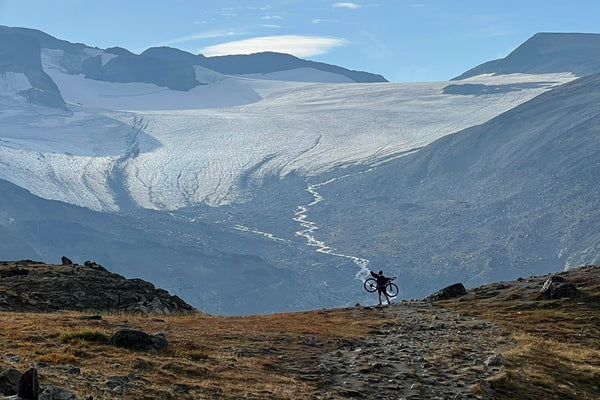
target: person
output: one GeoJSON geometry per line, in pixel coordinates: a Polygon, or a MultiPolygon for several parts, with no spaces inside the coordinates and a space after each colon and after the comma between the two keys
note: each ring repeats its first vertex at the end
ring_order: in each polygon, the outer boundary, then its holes
{"type": "Polygon", "coordinates": [[[383,275],[383,271],[380,270],[377,274],[376,272],[370,271],[371,275],[376,279],[377,283],[377,288],[379,300],[379,305],[383,304],[382,303],[382,299],[381,295],[383,294],[385,297],[387,301],[388,305],[390,305],[390,299],[389,295],[386,290],[387,285],[390,280],[390,278],[386,277],[383,275]]]}

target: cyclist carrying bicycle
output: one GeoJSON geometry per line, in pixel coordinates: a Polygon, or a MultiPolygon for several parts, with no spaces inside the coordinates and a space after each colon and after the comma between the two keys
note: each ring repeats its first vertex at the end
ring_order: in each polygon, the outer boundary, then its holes
{"type": "Polygon", "coordinates": [[[381,295],[383,294],[385,297],[387,301],[388,305],[390,305],[390,297],[386,290],[387,283],[391,281],[391,278],[387,277],[384,276],[382,271],[380,269],[379,273],[376,273],[370,270],[370,274],[376,279],[377,283],[377,288],[379,300],[379,305],[383,304],[382,303],[381,295]]]}

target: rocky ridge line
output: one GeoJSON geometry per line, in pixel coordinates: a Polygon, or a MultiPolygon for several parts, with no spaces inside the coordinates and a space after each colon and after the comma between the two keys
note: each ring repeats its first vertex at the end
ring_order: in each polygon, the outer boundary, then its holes
{"type": "Polygon", "coordinates": [[[63,265],[53,265],[29,260],[15,261],[0,261],[0,311],[39,312],[47,312],[59,310],[138,313],[145,314],[175,315],[196,312],[195,308],[188,304],[177,296],[170,295],[166,290],[155,288],[153,284],[140,279],[127,279],[119,274],[111,273],[101,265],[88,261],[83,265],[74,264],[68,258],[63,257],[63,265]]]}

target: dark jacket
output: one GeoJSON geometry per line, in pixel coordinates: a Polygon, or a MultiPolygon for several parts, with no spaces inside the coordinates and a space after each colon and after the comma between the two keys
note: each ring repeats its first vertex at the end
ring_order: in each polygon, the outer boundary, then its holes
{"type": "Polygon", "coordinates": [[[390,278],[386,277],[382,274],[378,274],[372,271],[370,271],[371,275],[377,280],[377,287],[379,290],[383,290],[387,284],[389,282],[390,278]]]}

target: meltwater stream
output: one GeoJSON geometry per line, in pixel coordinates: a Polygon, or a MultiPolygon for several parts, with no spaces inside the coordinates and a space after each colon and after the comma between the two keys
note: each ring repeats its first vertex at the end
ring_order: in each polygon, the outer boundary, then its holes
{"type": "Polygon", "coordinates": [[[316,239],[314,235],[319,228],[316,223],[308,220],[307,212],[314,206],[322,201],[323,197],[319,193],[317,189],[322,186],[329,184],[345,176],[334,178],[321,183],[309,185],[305,190],[313,196],[314,200],[310,203],[306,205],[301,205],[297,207],[293,220],[299,223],[303,229],[296,232],[295,234],[306,239],[308,246],[315,247],[317,252],[351,260],[359,267],[359,271],[355,275],[355,279],[364,280],[369,276],[369,270],[368,266],[370,261],[367,259],[340,253],[336,249],[329,246],[323,241],[316,239]]]}

